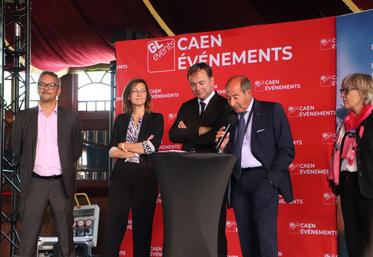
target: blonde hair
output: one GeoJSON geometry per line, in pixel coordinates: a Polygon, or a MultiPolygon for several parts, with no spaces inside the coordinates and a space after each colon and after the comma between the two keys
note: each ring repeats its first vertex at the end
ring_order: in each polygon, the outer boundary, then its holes
{"type": "Polygon", "coordinates": [[[373,102],[373,81],[372,76],[368,75],[370,74],[355,73],[347,76],[343,79],[342,84],[342,88],[352,88],[357,89],[364,101],[364,104],[372,104],[373,102]]]}

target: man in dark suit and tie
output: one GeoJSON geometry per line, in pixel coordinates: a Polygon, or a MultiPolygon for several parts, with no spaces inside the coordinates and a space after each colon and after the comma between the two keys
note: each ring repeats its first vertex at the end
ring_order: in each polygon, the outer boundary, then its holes
{"type": "Polygon", "coordinates": [[[12,146],[15,164],[19,167],[21,182],[21,194],[20,217],[22,223],[20,235],[21,239],[18,251],[19,257],[35,257],[38,237],[41,228],[46,207],[50,206],[55,223],[60,251],[63,257],[75,257],[72,229],[73,221],[73,198],[76,188],[76,179],[75,162],[80,157],[82,150],[82,134],[77,113],[58,106],[57,99],[61,91],[61,83],[56,73],[45,71],[40,74],[38,82],[39,106],[22,111],[17,114],[12,136],[12,146]]]}
{"type": "MultiPolygon", "coordinates": [[[[183,144],[182,149],[186,151],[205,152],[216,152],[215,147],[215,136],[220,127],[225,124],[227,116],[231,111],[226,99],[213,90],[214,84],[214,80],[211,67],[205,63],[196,63],[190,67],[187,73],[187,77],[193,93],[195,97],[183,103],[178,113],[177,118],[174,123],[169,132],[169,136],[172,142],[183,144]]],[[[218,257],[227,256],[227,242],[225,233],[226,219],[226,202],[224,199],[220,216],[218,238],[218,257]]]]}
{"type": "MultiPolygon", "coordinates": [[[[223,142],[221,149],[237,155],[238,160],[234,169],[231,181],[231,199],[237,223],[242,253],[244,257],[278,257],[277,239],[278,194],[282,195],[287,202],[293,201],[292,189],[288,167],[294,157],[294,146],[289,124],[281,105],[277,103],[259,101],[253,98],[249,79],[245,76],[232,76],[226,84],[226,93],[229,105],[238,114],[238,122],[230,134],[223,142]]],[[[223,129],[217,133],[217,139],[223,135],[223,129]]]]}

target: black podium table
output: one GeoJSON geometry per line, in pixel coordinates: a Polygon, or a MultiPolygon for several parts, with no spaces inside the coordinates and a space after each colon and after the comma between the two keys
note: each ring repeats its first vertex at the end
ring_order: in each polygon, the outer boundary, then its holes
{"type": "Polygon", "coordinates": [[[160,188],[162,198],[164,230],[163,257],[217,257],[217,248],[218,226],[221,207],[227,184],[233,168],[236,158],[234,155],[209,153],[183,153],[167,152],[165,153],[156,153],[151,155],[151,159],[156,172],[160,188]]]}

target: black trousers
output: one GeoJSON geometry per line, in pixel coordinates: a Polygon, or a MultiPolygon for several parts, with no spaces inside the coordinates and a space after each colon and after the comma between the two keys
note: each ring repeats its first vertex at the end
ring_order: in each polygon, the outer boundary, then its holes
{"type": "Polygon", "coordinates": [[[72,230],[73,220],[73,199],[66,196],[62,177],[55,179],[48,179],[37,177],[33,177],[31,180],[30,192],[26,198],[21,199],[20,215],[22,225],[20,234],[21,239],[17,257],[34,257],[36,253],[38,238],[43,221],[44,213],[47,206],[49,205],[51,209],[57,234],[59,250],[62,257],[74,257],[75,253],[72,230]]]}
{"type": "Polygon", "coordinates": [[[133,247],[133,257],[150,257],[150,249],[152,232],[152,228],[154,212],[158,190],[155,176],[152,169],[143,165],[132,163],[124,163],[116,168],[113,172],[111,178],[111,183],[109,188],[108,209],[108,214],[106,224],[104,243],[104,257],[112,257],[119,256],[120,246],[127,227],[129,212],[131,208],[132,211],[133,247]]]}
{"type": "Polygon", "coordinates": [[[360,192],[358,181],[358,172],[342,172],[340,180],[341,192],[340,191],[342,212],[345,226],[345,236],[349,257],[369,257],[373,256],[373,199],[368,199],[363,197],[360,192]]]}
{"type": "Polygon", "coordinates": [[[232,179],[232,203],[237,223],[241,249],[242,257],[278,257],[277,242],[277,227],[278,205],[278,189],[273,186],[265,177],[265,170],[262,168],[252,170],[243,172],[238,180],[232,179]]]}
{"type": "Polygon", "coordinates": [[[218,231],[218,257],[227,257],[228,252],[227,251],[227,246],[226,229],[226,200],[227,202],[226,197],[224,197],[220,215],[218,231]]]}

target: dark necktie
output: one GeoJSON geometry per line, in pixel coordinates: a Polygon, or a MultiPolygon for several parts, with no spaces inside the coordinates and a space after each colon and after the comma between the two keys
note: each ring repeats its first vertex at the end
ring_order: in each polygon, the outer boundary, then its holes
{"type": "Polygon", "coordinates": [[[200,104],[201,107],[200,116],[201,117],[205,109],[206,103],[205,103],[201,101],[200,104]]]}
{"type": "Polygon", "coordinates": [[[233,173],[234,177],[238,180],[241,174],[241,161],[242,147],[246,130],[245,118],[244,118],[247,111],[240,113],[240,116],[239,121],[236,128],[236,139],[234,143],[233,152],[238,158],[238,159],[234,168],[233,173]]]}

